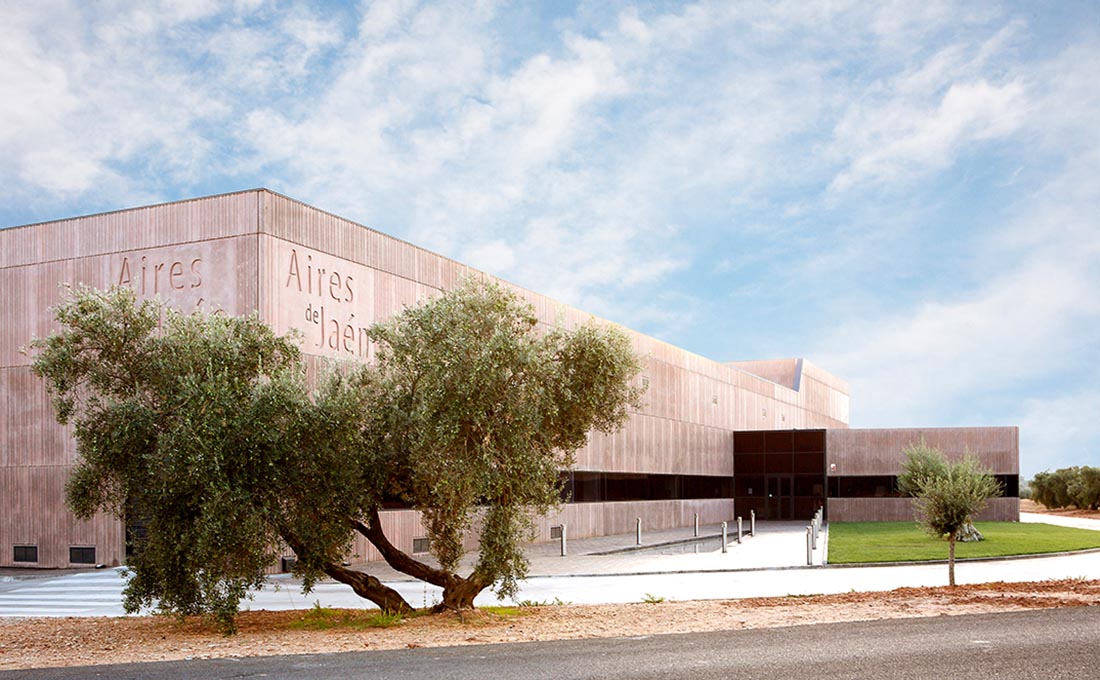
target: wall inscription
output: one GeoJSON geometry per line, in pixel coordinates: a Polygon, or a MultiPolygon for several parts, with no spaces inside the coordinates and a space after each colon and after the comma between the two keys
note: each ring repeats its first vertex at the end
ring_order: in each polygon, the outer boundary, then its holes
{"type": "Polygon", "coordinates": [[[286,256],[282,276],[284,289],[298,293],[297,298],[306,302],[298,318],[305,321],[306,327],[299,326],[300,321],[293,324],[304,330],[306,349],[320,350],[325,353],[362,358],[368,357],[370,343],[368,335],[369,319],[357,318],[354,309],[358,300],[359,287],[356,275],[344,267],[351,263],[326,264],[321,257],[292,247],[286,256]]]}

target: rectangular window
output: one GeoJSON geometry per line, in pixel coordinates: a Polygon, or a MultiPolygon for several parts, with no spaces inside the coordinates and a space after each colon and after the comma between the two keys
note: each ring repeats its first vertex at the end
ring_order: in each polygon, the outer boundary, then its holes
{"type": "Polygon", "coordinates": [[[69,562],[73,564],[95,564],[96,560],[95,547],[73,547],[71,546],[69,550],[69,562]]]}
{"type": "Polygon", "coordinates": [[[33,563],[38,561],[38,548],[34,545],[16,545],[14,547],[13,562],[29,562],[33,563]]]}
{"type": "Polygon", "coordinates": [[[430,539],[426,537],[422,538],[413,538],[413,553],[416,554],[428,553],[430,549],[430,539]]]}
{"type": "Polygon", "coordinates": [[[560,525],[550,527],[550,538],[553,540],[557,540],[561,539],[562,529],[560,525]]]}

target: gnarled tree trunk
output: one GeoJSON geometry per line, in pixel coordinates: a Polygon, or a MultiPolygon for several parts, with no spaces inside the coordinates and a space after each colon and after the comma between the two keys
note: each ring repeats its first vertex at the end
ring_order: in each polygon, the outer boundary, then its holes
{"type": "Polygon", "coordinates": [[[473,601],[480,592],[492,584],[492,580],[486,578],[476,570],[469,577],[463,577],[457,574],[431,566],[413,558],[393,545],[385,535],[381,528],[380,516],[377,510],[373,510],[369,513],[367,522],[353,520],[353,526],[375,546],[389,565],[397,570],[443,589],[443,600],[434,610],[441,611],[446,609],[459,610],[474,608],[473,601]]]}
{"type": "Polygon", "coordinates": [[[413,609],[397,591],[385,585],[374,576],[346,568],[340,565],[329,564],[324,567],[324,572],[334,579],[350,586],[356,594],[375,603],[382,611],[404,614],[412,613],[413,609]]]}
{"type": "MultiPolygon", "coordinates": [[[[405,614],[415,611],[396,590],[383,584],[377,577],[350,569],[334,563],[326,563],[323,568],[324,572],[333,579],[351,586],[356,594],[374,603],[383,611],[405,614]]],[[[299,556],[306,555],[309,548],[291,536],[288,531],[283,531],[283,538],[291,549],[299,556]]]]}

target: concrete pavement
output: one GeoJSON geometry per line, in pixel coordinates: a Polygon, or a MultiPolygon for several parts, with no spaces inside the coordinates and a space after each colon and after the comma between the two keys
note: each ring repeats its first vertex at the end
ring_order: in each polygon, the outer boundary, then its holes
{"type": "MultiPolygon", "coordinates": [[[[805,522],[758,522],[756,536],[746,536],[740,545],[733,541],[724,555],[713,536],[718,535],[719,526],[701,527],[700,536],[710,536],[709,543],[685,544],[692,536],[691,528],[643,533],[643,550],[636,550],[634,534],[569,541],[569,556],[561,557],[558,543],[529,545],[530,575],[522,584],[518,600],[584,603],[638,602],[648,595],[680,600],[816,594],[855,591],[887,590],[905,586],[945,586],[948,572],[943,563],[858,567],[820,566],[827,542],[827,530],[814,554],[815,567],[806,567],[805,522]]],[[[93,572],[0,582],[0,616],[121,616],[121,592],[124,584],[120,569],[110,569],[93,572]]],[[[1100,552],[1080,554],[958,563],[958,582],[1028,581],[1058,578],[1100,578],[1100,552]]],[[[333,607],[370,607],[341,583],[321,583],[310,595],[301,594],[297,584],[288,574],[271,577],[271,585],[256,593],[244,608],[278,610],[308,608],[316,602],[333,607]]],[[[440,600],[440,590],[392,571],[385,563],[371,563],[362,567],[399,591],[414,606],[428,606],[440,600]]],[[[1058,517],[1072,520],[1084,528],[1100,530],[1100,521],[1058,517]]],[[[484,592],[477,603],[487,605],[499,602],[492,593],[484,592]]],[[[1050,516],[1024,515],[1022,521],[1050,521],[1050,516]]]]}

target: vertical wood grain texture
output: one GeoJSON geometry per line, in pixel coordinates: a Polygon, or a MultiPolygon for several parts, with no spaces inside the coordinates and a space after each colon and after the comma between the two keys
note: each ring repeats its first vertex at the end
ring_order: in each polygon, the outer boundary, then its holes
{"type": "Polygon", "coordinates": [[[904,448],[922,441],[943,451],[950,460],[958,460],[968,452],[977,456],[995,474],[1019,474],[1018,427],[973,427],[969,428],[913,428],[828,430],[827,435],[827,462],[831,476],[852,475],[897,475],[904,458],[904,448]]]}

